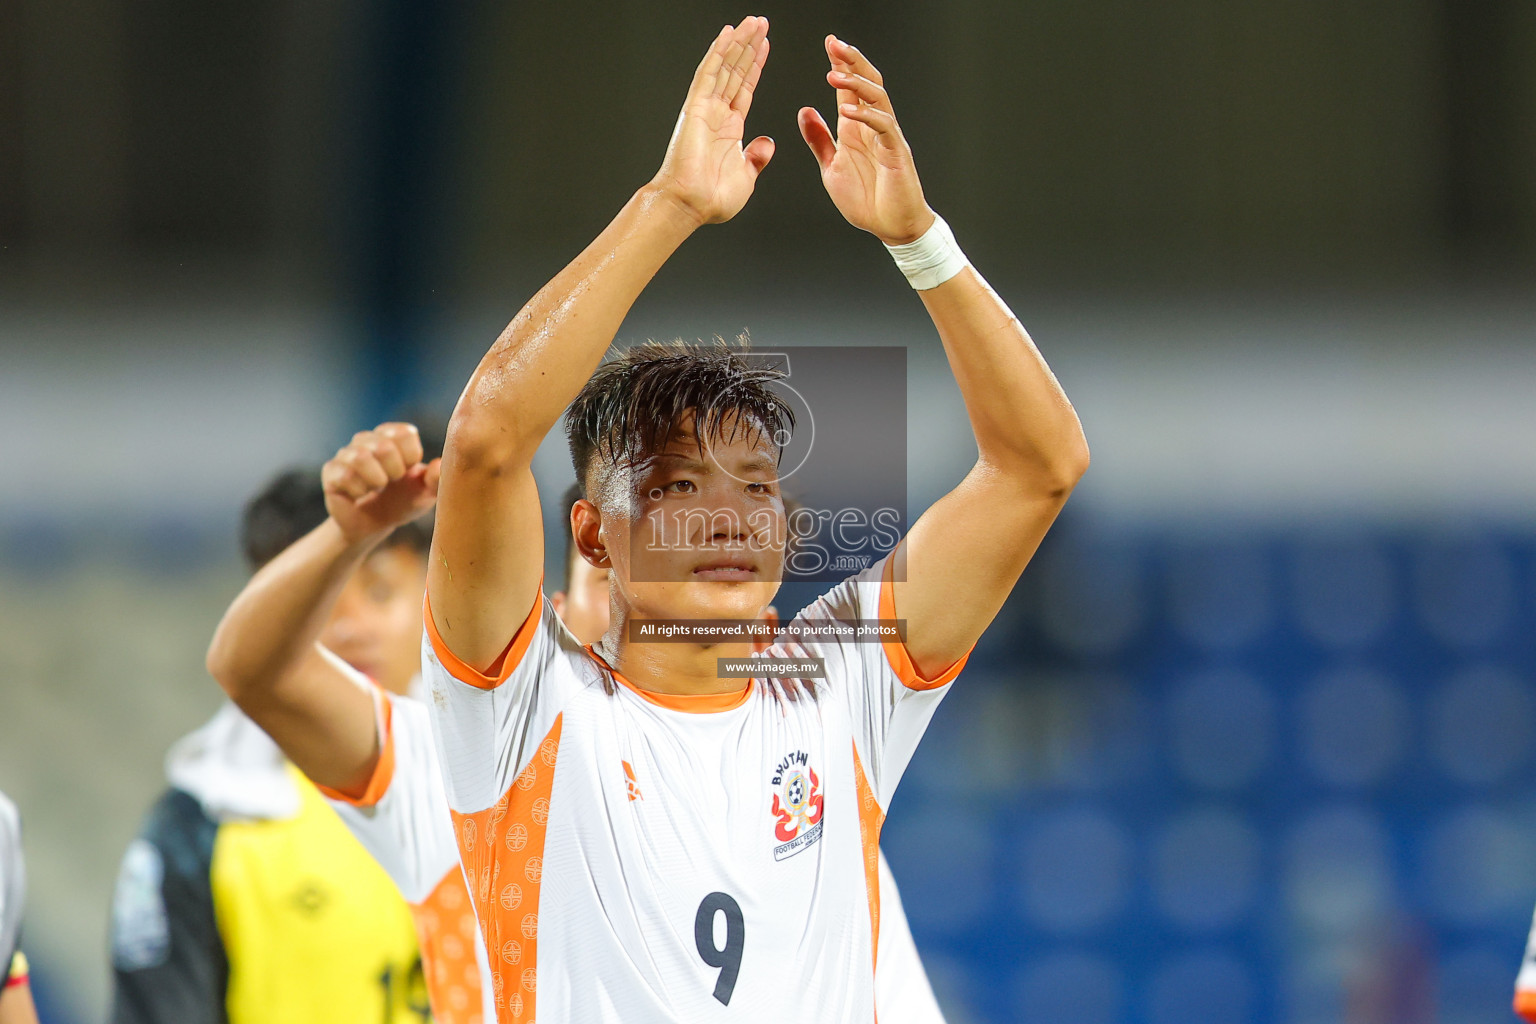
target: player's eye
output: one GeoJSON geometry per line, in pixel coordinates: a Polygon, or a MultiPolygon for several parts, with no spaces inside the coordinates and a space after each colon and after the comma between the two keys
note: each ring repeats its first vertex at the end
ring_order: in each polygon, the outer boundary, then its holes
{"type": "Polygon", "coordinates": [[[374,583],[369,586],[367,592],[370,599],[375,603],[382,604],[389,602],[394,596],[394,588],[384,583],[374,583]]]}
{"type": "Polygon", "coordinates": [[[692,480],[684,478],[677,480],[671,482],[665,486],[664,490],[674,493],[693,493],[697,491],[697,487],[692,480]]]}
{"type": "Polygon", "coordinates": [[[773,495],[773,488],[772,484],[761,482],[752,482],[747,485],[748,492],[759,495],[773,495]]]}

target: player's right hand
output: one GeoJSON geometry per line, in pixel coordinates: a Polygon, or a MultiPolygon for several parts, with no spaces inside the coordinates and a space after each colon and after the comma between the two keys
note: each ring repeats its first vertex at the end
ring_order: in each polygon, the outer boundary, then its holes
{"type": "Polygon", "coordinates": [[[359,432],[323,466],[321,476],[327,510],[349,541],[358,542],[380,539],[397,527],[428,512],[436,501],[441,459],[423,463],[423,447],[416,426],[405,423],[384,423],[369,431],[359,432]]]}
{"type": "Polygon", "coordinates": [[[724,26],[697,68],[661,168],[651,184],[689,211],[701,224],[727,222],[743,207],[752,194],[757,176],[772,158],[776,144],[764,135],[743,146],[744,121],[769,51],[767,18],[749,16],[736,26],[724,26]]]}

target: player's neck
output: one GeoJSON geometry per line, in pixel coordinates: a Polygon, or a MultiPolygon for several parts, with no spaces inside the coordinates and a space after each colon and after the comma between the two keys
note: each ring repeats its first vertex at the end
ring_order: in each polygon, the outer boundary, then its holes
{"type": "Polygon", "coordinates": [[[749,682],[742,678],[722,678],[718,669],[721,659],[745,659],[751,657],[754,648],[750,641],[704,645],[689,643],[631,643],[624,637],[622,628],[612,630],[593,647],[594,651],[635,687],[654,693],[677,695],[702,695],[740,692],[749,682]]]}

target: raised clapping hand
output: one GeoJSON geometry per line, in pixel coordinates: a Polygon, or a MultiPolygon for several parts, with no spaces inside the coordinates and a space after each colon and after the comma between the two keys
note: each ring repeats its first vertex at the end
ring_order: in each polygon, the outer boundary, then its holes
{"type": "Polygon", "coordinates": [[[441,460],[423,463],[423,448],[416,426],[404,423],[384,423],[370,431],[359,432],[323,466],[321,475],[327,511],[351,543],[380,539],[394,529],[428,512],[436,501],[441,460]]]}
{"type": "Polygon", "coordinates": [[[730,220],[750,198],[758,175],[773,156],[776,144],[764,135],[743,146],[744,122],[769,51],[767,19],[750,15],[737,26],[724,26],[697,69],[662,164],[653,184],[697,217],[700,223],[718,223],[730,220]]]}
{"type": "Polygon", "coordinates": [[[824,41],[831,66],[826,79],[837,91],[838,114],[835,140],[820,114],[810,106],[799,110],[798,121],[801,133],[820,165],[823,183],[834,204],[850,223],[893,245],[915,241],[933,224],[935,216],[926,203],[910,149],[897,122],[879,71],[854,47],[829,34],[824,41]]]}

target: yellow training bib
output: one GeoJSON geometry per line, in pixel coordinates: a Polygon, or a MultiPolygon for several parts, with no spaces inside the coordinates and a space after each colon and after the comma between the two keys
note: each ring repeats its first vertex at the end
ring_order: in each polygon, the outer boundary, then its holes
{"type": "Polygon", "coordinates": [[[301,813],[289,820],[226,823],[218,830],[212,855],[211,884],[215,915],[229,959],[227,1007],[230,1024],[420,1024],[431,1021],[412,915],[390,878],[351,834],[308,779],[289,766],[301,794],[301,813]]]}

